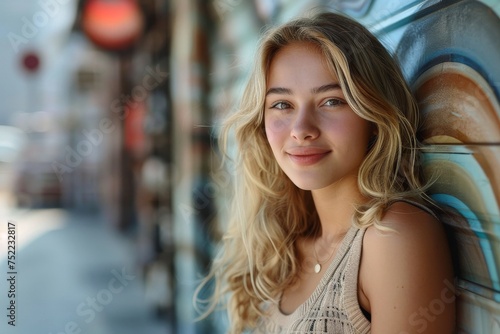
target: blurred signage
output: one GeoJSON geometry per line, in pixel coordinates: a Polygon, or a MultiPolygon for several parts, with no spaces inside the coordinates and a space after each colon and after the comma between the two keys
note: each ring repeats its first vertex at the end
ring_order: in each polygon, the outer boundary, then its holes
{"type": "Polygon", "coordinates": [[[21,64],[24,70],[25,70],[29,73],[33,73],[37,72],[40,66],[40,59],[37,53],[33,52],[29,51],[31,52],[27,52],[22,56],[21,63],[21,64]]]}
{"type": "Polygon", "coordinates": [[[96,45],[107,50],[118,51],[130,48],[137,40],[140,36],[143,28],[143,18],[141,10],[136,0],[87,0],[83,10],[82,21],[82,26],[85,33],[96,45]]]}
{"type": "Polygon", "coordinates": [[[147,108],[144,101],[137,101],[128,103],[124,106],[125,110],[124,126],[125,146],[134,156],[139,157],[144,155],[146,148],[146,137],[144,131],[144,126],[147,108]]]}

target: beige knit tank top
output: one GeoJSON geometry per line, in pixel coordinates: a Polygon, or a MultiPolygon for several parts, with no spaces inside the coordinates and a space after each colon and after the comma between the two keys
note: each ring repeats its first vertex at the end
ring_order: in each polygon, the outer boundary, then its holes
{"type": "Polygon", "coordinates": [[[292,313],[288,315],[283,314],[276,305],[270,305],[269,310],[269,317],[263,318],[254,333],[324,333],[353,334],[370,333],[371,324],[364,315],[360,307],[357,296],[358,276],[364,234],[367,229],[359,229],[353,226],[347,232],[333,260],[325,272],[319,284],[309,298],[292,313]]]}
{"type": "MultiPolygon", "coordinates": [[[[338,251],[312,295],[292,313],[288,315],[283,314],[277,305],[269,305],[269,317],[263,318],[254,333],[324,333],[347,334],[361,334],[370,333],[371,323],[364,315],[359,304],[357,295],[358,287],[358,276],[362,251],[363,238],[367,228],[360,229],[352,226],[344,237],[338,251]]],[[[400,199],[400,201],[406,202],[420,208],[439,219],[433,211],[418,202],[406,199],[400,199]]]]}

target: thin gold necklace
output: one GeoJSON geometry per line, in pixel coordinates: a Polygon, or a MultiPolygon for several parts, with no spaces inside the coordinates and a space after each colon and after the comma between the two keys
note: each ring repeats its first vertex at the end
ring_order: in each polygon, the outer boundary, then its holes
{"type": "MultiPolygon", "coordinates": [[[[327,259],[321,262],[317,254],[316,245],[316,241],[313,245],[313,248],[315,260],[314,271],[317,274],[321,272],[323,264],[327,263],[331,258],[336,251],[342,238],[340,235],[338,239],[335,243],[335,245],[329,255],[327,259]]],[[[342,234],[342,236],[344,235],[346,234],[342,234]]]]}

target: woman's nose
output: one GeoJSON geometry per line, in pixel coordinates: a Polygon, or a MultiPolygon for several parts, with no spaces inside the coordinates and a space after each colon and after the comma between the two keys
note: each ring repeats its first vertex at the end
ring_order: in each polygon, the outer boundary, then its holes
{"type": "Polygon", "coordinates": [[[319,136],[319,130],[317,126],[314,113],[314,109],[311,107],[304,107],[299,110],[294,121],[293,126],[291,132],[291,136],[296,140],[300,141],[309,140],[313,140],[319,136]]]}

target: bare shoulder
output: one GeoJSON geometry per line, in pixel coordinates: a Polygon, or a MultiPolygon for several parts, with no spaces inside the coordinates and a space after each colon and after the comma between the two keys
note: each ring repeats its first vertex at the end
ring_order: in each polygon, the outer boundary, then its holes
{"type": "Polygon", "coordinates": [[[441,222],[428,212],[416,206],[403,202],[396,202],[390,206],[384,215],[381,221],[381,226],[387,227],[390,231],[382,231],[374,226],[369,227],[366,232],[363,242],[363,253],[367,255],[366,259],[378,266],[391,263],[387,257],[395,259],[399,257],[402,260],[410,260],[412,266],[420,265],[424,266],[428,266],[437,261],[443,261],[449,257],[449,251],[448,244],[444,228],[441,222]]]}
{"type": "Polygon", "coordinates": [[[365,300],[365,306],[372,315],[372,332],[392,333],[392,329],[385,327],[387,323],[394,324],[401,331],[407,331],[412,333],[416,330],[425,328],[426,333],[447,333],[452,331],[454,312],[454,302],[443,303],[443,307],[439,311],[439,317],[433,316],[433,322],[418,323],[420,316],[418,312],[441,296],[441,292],[453,282],[453,269],[446,236],[443,226],[435,217],[423,209],[404,202],[396,202],[388,209],[381,221],[381,225],[390,229],[390,231],[381,231],[372,225],[366,231],[363,242],[363,248],[359,279],[361,294],[360,301],[365,300]],[[416,327],[411,325],[420,325],[416,327]]]}
{"type": "Polygon", "coordinates": [[[364,247],[377,246],[377,243],[385,243],[390,239],[396,243],[398,240],[408,242],[415,241],[419,244],[426,244],[434,242],[432,241],[444,242],[446,238],[443,226],[435,217],[428,212],[420,208],[405,202],[396,202],[390,206],[384,215],[381,221],[382,226],[392,230],[392,232],[382,232],[373,226],[367,229],[366,235],[364,241],[364,247]]]}

